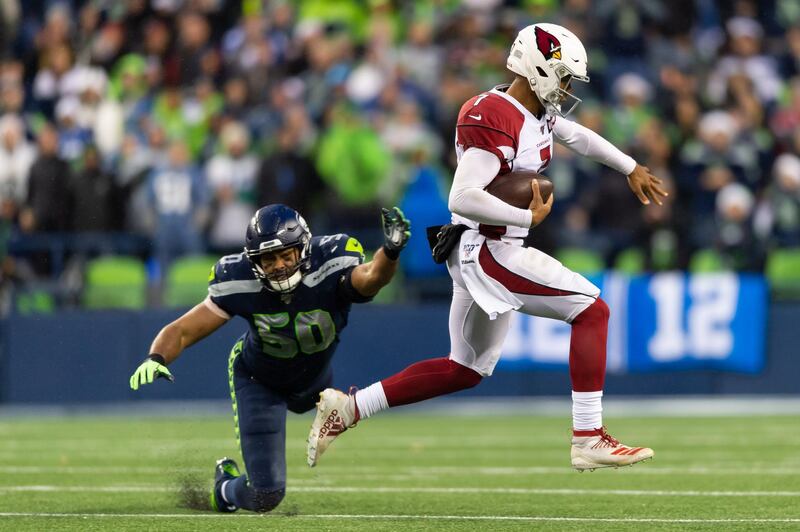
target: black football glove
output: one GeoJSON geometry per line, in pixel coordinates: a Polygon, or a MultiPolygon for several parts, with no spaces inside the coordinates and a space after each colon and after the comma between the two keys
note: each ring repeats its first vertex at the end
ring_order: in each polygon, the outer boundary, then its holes
{"type": "Polygon", "coordinates": [[[384,236],[384,240],[383,249],[386,256],[392,260],[397,260],[399,254],[407,244],[411,234],[409,221],[398,207],[394,207],[391,211],[382,207],[382,225],[384,236]]]}

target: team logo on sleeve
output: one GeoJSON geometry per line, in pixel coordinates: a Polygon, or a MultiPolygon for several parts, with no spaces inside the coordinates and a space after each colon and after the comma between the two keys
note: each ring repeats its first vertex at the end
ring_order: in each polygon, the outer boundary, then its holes
{"type": "Polygon", "coordinates": [[[345,248],[346,251],[359,253],[362,261],[365,259],[365,256],[363,248],[361,244],[356,238],[350,237],[347,242],[345,248]]]}
{"type": "Polygon", "coordinates": [[[561,45],[559,40],[553,35],[537,26],[535,28],[535,34],[537,46],[539,50],[544,56],[545,60],[549,60],[553,58],[561,60],[561,45]]]}

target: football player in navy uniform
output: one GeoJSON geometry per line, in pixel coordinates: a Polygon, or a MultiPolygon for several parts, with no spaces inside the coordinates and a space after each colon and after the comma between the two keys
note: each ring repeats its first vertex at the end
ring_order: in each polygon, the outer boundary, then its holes
{"type": "Polygon", "coordinates": [[[247,474],[241,474],[234,460],[223,458],[217,462],[211,498],[211,507],[218,512],[233,512],[240,508],[258,512],[270,511],[283,500],[286,483],[285,438],[286,411],[302,413],[314,408],[320,392],[332,384],[331,359],[347,322],[351,304],[370,301],[392,278],[397,268],[399,254],[410,237],[410,224],[398,208],[382,211],[384,244],[366,264],[362,247],[355,238],[342,234],[313,237],[300,213],[282,204],[264,206],[255,213],[246,231],[246,245],[243,252],[221,258],[213,269],[206,299],[160,331],[152,343],[150,354],[130,378],[130,387],[135,390],[159,377],[174,380],[167,366],[186,348],[212,333],[237,314],[248,322],[248,330],[234,345],[229,358],[228,371],[237,435],[247,474]]]}

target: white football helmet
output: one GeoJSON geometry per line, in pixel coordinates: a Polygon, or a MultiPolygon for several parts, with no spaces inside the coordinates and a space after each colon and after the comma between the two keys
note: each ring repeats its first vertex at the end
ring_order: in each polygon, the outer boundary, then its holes
{"type": "Polygon", "coordinates": [[[568,87],[572,79],[588,83],[587,68],[587,54],[582,43],[572,32],[561,26],[547,23],[529,25],[520,31],[511,48],[506,68],[528,80],[531,88],[545,108],[548,114],[558,114],[564,118],[582,101],[561,87],[568,87]]]}

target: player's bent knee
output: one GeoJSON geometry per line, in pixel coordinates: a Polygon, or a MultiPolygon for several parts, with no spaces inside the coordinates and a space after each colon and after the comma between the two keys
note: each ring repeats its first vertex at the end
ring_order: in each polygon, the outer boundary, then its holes
{"type": "Polygon", "coordinates": [[[265,490],[254,488],[252,488],[252,506],[251,510],[255,512],[269,512],[278,506],[285,496],[285,487],[277,490],[265,490]]]}
{"type": "Polygon", "coordinates": [[[482,377],[479,373],[472,369],[462,365],[452,360],[449,360],[450,366],[450,382],[459,389],[466,389],[474,387],[481,382],[482,377]]]}
{"type": "Polygon", "coordinates": [[[587,320],[608,322],[610,315],[610,309],[603,299],[598,297],[592,304],[585,309],[573,320],[573,325],[577,321],[583,321],[587,320]]]}
{"type": "Polygon", "coordinates": [[[288,410],[292,412],[297,414],[301,414],[315,408],[317,399],[318,400],[318,395],[313,397],[310,396],[298,401],[287,401],[287,406],[288,410]]]}
{"type": "Polygon", "coordinates": [[[608,321],[610,317],[610,309],[606,303],[603,299],[598,297],[597,299],[590,308],[594,308],[593,312],[600,318],[601,318],[605,321],[608,321]]]}

